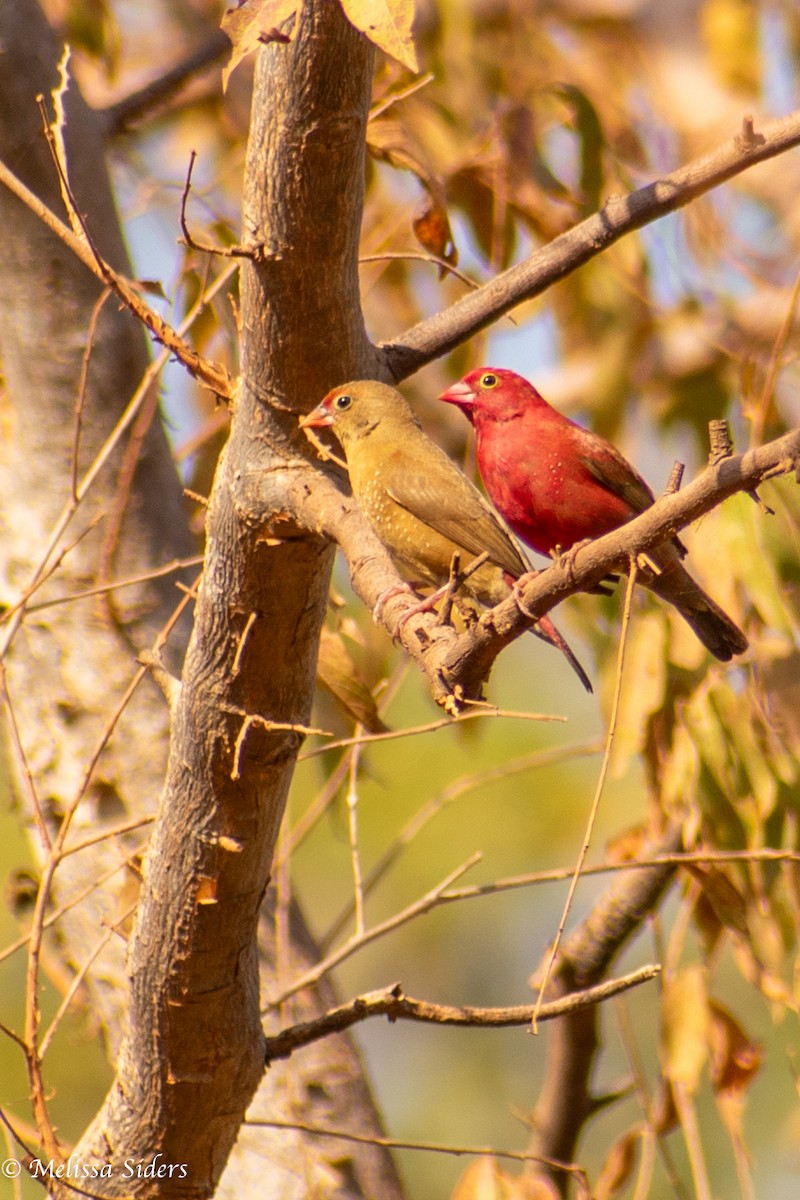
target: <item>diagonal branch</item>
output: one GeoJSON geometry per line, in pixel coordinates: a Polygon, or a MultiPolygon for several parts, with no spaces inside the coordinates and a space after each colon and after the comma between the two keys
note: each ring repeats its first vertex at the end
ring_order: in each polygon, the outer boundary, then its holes
{"type": "MultiPolygon", "coordinates": [[[[800,430],[796,430],[761,447],[711,465],[683,491],[664,495],[640,517],[578,551],[569,564],[558,562],[530,578],[519,594],[483,614],[474,627],[460,634],[428,613],[411,616],[397,633],[401,617],[414,602],[407,594],[392,596],[382,607],[380,621],[391,635],[398,638],[428,679],[434,700],[448,711],[459,711],[465,701],[477,698],[498,654],[534,623],[529,614],[539,618],[568,596],[590,588],[608,574],[622,568],[646,550],[660,544],[734,494],[751,491],[765,480],[797,469],[800,465],[800,430]]],[[[379,599],[400,580],[384,548],[364,520],[355,501],[345,496],[329,477],[321,477],[311,489],[299,470],[293,490],[295,518],[302,524],[337,541],[346,555],[354,590],[373,611],[379,599]]]]}
{"type": "Polygon", "coordinates": [[[85,236],[78,235],[66,224],[2,162],[0,162],[0,182],[32,211],[69,249],[96,278],[113,290],[122,302],[142,323],[157,341],[173,353],[184,365],[191,375],[199,380],[221,399],[231,400],[233,393],[233,384],[224,368],[204,358],[153,309],[143,301],[134,283],[112,267],[100,254],[83,224],[85,236]]]}
{"type": "Polygon", "coordinates": [[[398,382],[458,346],[522,302],[539,295],[629,233],[683,207],[706,192],[749,169],[800,144],[800,111],[753,130],[752,118],[744,117],[741,131],[718,148],[628,195],[610,197],[602,209],[443,311],[423,321],[381,347],[390,378],[398,382]]]}

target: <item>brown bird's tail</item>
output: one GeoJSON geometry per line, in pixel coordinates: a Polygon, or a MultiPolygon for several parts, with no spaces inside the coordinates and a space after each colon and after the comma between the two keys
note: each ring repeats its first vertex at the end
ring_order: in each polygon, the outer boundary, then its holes
{"type": "Polygon", "coordinates": [[[734,656],[745,652],[748,648],[748,642],[744,634],[725,612],[703,590],[678,561],[672,561],[660,574],[642,580],[648,588],[675,607],[690,626],[703,645],[720,661],[727,662],[734,656]]]}
{"type": "Polygon", "coordinates": [[[548,616],[542,616],[530,631],[559,650],[567,660],[575,672],[587,692],[592,693],[593,687],[586,673],[567,643],[548,616]]]}

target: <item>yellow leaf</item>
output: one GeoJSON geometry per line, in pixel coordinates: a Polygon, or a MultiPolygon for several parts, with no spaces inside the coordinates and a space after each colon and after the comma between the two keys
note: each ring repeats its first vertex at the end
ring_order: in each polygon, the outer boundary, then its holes
{"type": "Polygon", "coordinates": [[[340,0],[345,13],[352,24],[385,53],[415,73],[420,69],[412,36],[412,27],[414,16],[414,0],[340,0]]]}
{"type": "Polygon", "coordinates": [[[758,87],[762,75],[759,52],[758,15],[752,0],[707,0],[701,10],[701,29],[709,54],[712,66],[723,83],[728,86],[753,90],[758,87]]]}
{"type": "Polygon", "coordinates": [[[451,1195],[451,1200],[557,1200],[559,1193],[553,1182],[541,1174],[514,1176],[500,1168],[494,1159],[487,1155],[477,1159],[464,1171],[451,1195]]]}
{"type": "Polygon", "coordinates": [[[614,745],[614,772],[616,777],[621,777],[633,757],[643,752],[652,715],[663,707],[666,693],[666,654],[665,623],[661,613],[652,611],[637,614],[629,629],[626,651],[625,677],[620,702],[614,745]]]}
{"type": "Polygon", "coordinates": [[[222,74],[223,89],[226,89],[231,74],[246,57],[261,45],[274,40],[290,40],[288,34],[280,33],[278,28],[298,9],[300,0],[244,0],[244,2],[225,11],[220,26],[232,42],[231,57],[222,74]]]}
{"type": "Polygon", "coordinates": [[[709,1017],[704,969],[693,965],[665,982],[663,1001],[662,1030],[662,1049],[664,1060],[664,1074],[673,1083],[682,1084],[689,1093],[696,1091],[701,1070],[706,1059],[708,1050],[709,1017]]]}
{"type": "Polygon", "coordinates": [[[486,1155],[475,1160],[462,1174],[452,1194],[451,1200],[506,1200],[506,1191],[504,1181],[504,1174],[493,1159],[486,1155]]]}

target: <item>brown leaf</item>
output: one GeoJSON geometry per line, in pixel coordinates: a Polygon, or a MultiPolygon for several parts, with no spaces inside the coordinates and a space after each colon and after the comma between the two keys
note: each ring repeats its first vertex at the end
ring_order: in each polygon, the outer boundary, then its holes
{"type": "Polygon", "coordinates": [[[703,893],[719,920],[728,928],[742,934],[748,933],[746,904],[744,898],[723,870],[715,866],[690,864],[685,868],[701,887],[703,893]]]}
{"type": "Polygon", "coordinates": [[[640,1130],[633,1129],[626,1133],[614,1143],[605,1161],[593,1191],[594,1200],[613,1200],[627,1183],[632,1175],[636,1163],[637,1151],[641,1135],[640,1130]]]}
{"type": "Polygon", "coordinates": [[[321,634],[317,670],[319,683],[330,692],[344,709],[371,733],[385,732],[387,727],[379,717],[373,695],[361,675],[340,633],[323,626],[321,634]]]}
{"type": "Polygon", "coordinates": [[[231,74],[246,57],[267,40],[289,40],[287,35],[279,33],[278,27],[298,9],[300,0],[245,0],[235,7],[227,9],[222,18],[221,27],[232,43],[231,57],[222,73],[223,90],[225,90],[231,74]]]}
{"type": "Polygon", "coordinates": [[[412,35],[412,26],[415,13],[414,0],[341,0],[344,12],[352,24],[385,53],[399,62],[413,73],[418,72],[419,67],[412,35]]]}
{"type": "Polygon", "coordinates": [[[743,1029],[730,1012],[717,1002],[713,1001],[709,1004],[710,1020],[710,1069],[711,1079],[715,1092],[740,1092],[748,1087],[760,1068],[763,1060],[762,1048],[748,1038],[743,1029]]]}
{"type": "Polygon", "coordinates": [[[671,1085],[668,1081],[662,1080],[652,1105],[651,1114],[652,1127],[656,1134],[663,1135],[670,1133],[678,1126],[679,1118],[671,1085]]]}
{"type": "Polygon", "coordinates": [[[409,170],[430,190],[442,186],[436,184],[431,167],[427,163],[425,153],[400,122],[392,118],[382,117],[369,123],[367,138],[368,151],[376,158],[398,169],[409,170]]]}
{"type": "MultiPolygon", "coordinates": [[[[415,236],[422,246],[432,254],[454,266],[458,263],[458,252],[453,239],[447,211],[443,203],[432,195],[428,195],[421,205],[413,220],[412,225],[415,236]]],[[[444,268],[440,268],[440,279],[445,272],[444,268]]]]}

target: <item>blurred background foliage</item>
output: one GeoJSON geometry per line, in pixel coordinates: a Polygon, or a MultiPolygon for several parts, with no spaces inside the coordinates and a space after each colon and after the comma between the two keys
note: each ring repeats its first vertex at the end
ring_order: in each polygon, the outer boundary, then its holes
{"type": "MultiPolygon", "coordinates": [[[[736,135],[747,113],[758,123],[800,106],[800,10],[786,0],[418,0],[415,33],[421,77],[379,55],[371,125],[362,273],[364,316],[374,339],[390,339],[568,229],[612,195],[635,189],[736,135]]],[[[532,378],[552,403],[614,440],[659,492],[678,458],[692,477],[708,455],[707,421],[727,416],[740,450],[800,424],[796,321],[800,231],[800,156],[795,152],[766,163],[621,243],[403,386],[430,432],[471,473],[472,453],[467,422],[432,399],[452,380],[475,365],[509,366],[532,378]]],[[[502,657],[490,681],[490,699],[504,710],[565,719],[482,719],[361,748],[325,749],[326,738],[309,739],[296,780],[276,879],[299,896],[315,933],[332,946],[352,932],[353,859],[348,831],[356,811],[361,870],[379,873],[365,900],[368,926],[398,913],[480,851],[481,858],[459,885],[574,865],[596,780],[615,680],[621,609],[620,590],[612,598],[574,597],[557,613],[596,681],[595,697],[585,697],[552,650],[526,637],[502,657]]],[[[589,1125],[581,1159],[602,1195],[702,1195],[686,1140],[665,1117],[658,1151],[646,1131],[646,1097],[658,1097],[661,1076],[680,1081],[679,1121],[694,1113],[713,1195],[796,1196],[800,1126],[797,1091],[798,926],[800,887],[796,866],[735,863],[685,875],[628,961],[661,960],[670,967],[657,1004],[653,985],[607,1009],[598,1090],[627,1089],[589,1125]],[[613,1183],[600,1170],[614,1144],[638,1151],[613,1183]]],[[[635,853],[639,831],[661,813],[680,814],[690,840],[720,849],[798,848],[800,500],[790,477],[762,489],[770,516],[744,495],[728,502],[687,533],[694,572],[752,639],[748,660],[726,669],[712,662],[679,620],[650,597],[636,597],[611,772],[589,861],[635,853]]],[[[221,93],[219,60],[150,109],[125,100],[208,40],[211,59],[220,6],[201,0],[54,0],[45,6],[74,46],[73,69],[91,103],[110,112],[110,150],[123,218],[139,276],[163,287],[162,311],[175,323],[226,262],[178,244],[180,202],[191,150],[198,155],[186,216],[196,238],[224,245],[237,241],[251,66],[242,63],[221,93]]],[[[358,1031],[392,1135],[405,1139],[523,1148],[541,1079],[545,1033],[440,1031],[375,1023],[358,1031]]],[[[555,931],[567,886],[560,882],[442,906],[350,957],[336,972],[343,996],[400,980],[409,993],[450,1003],[509,1004],[530,1000],[529,978],[555,931]]],[[[316,723],[343,739],[365,726],[402,730],[438,721],[420,681],[352,598],[340,569],[326,641],[316,723]]],[[[227,419],[174,365],[163,378],[164,405],[180,468],[189,489],[207,495],[227,419]]],[[[108,1084],[92,1021],[76,1013],[44,1063],[65,1137],[76,1136],[108,1084]]],[[[401,1156],[411,1195],[490,1195],[458,1159],[417,1152],[401,1156]]],[[[236,296],[234,278],[193,331],[199,351],[236,370],[236,296]]],[[[2,1103],[24,1120],[27,1091],[19,1051],[5,1038],[0,1043],[2,1103]]],[[[9,802],[3,801],[2,867],[11,887],[26,857],[9,802]]],[[[14,956],[1,962],[4,1024],[17,1024],[23,972],[14,956]]],[[[591,875],[579,886],[573,920],[587,912],[607,877],[591,875]]],[[[54,971],[42,1003],[55,1008],[63,983],[54,971]]],[[[19,937],[20,924],[3,918],[4,945],[19,937]]]]}

